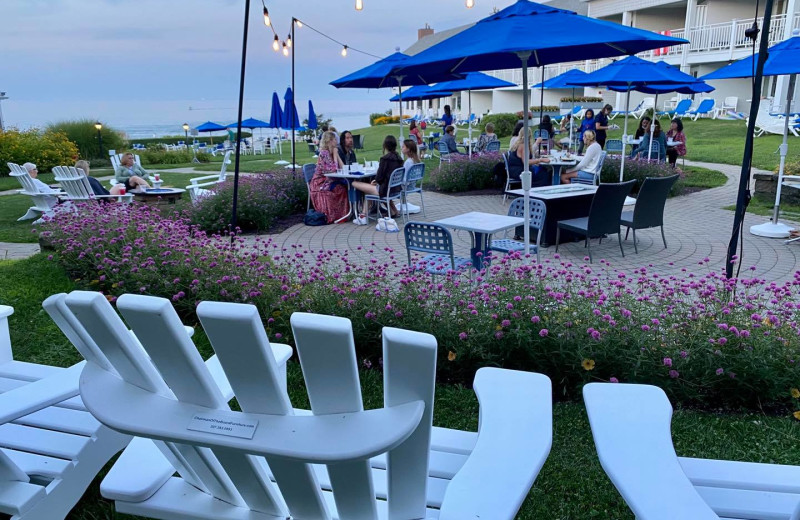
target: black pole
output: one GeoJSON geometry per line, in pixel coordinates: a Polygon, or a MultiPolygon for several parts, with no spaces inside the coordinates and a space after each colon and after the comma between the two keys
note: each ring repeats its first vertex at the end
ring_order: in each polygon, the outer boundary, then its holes
{"type": "Polygon", "coordinates": [[[735,213],[732,233],[726,257],[726,278],[733,278],[733,258],[736,253],[737,243],[741,237],[743,221],[751,196],[749,188],[751,167],[753,151],[755,125],[759,109],[760,103],[764,64],[768,56],[769,39],[771,15],[773,7],[773,0],[766,0],[759,52],[753,85],[751,109],[748,124],[735,213]]]}
{"type": "Polygon", "coordinates": [[[99,150],[99,154],[100,158],[103,158],[102,149],[102,140],[101,129],[98,129],[97,132],[98,132],[99,150]]]}
{"type": "Polygon", "coordinates": [[[295,88],[295,49],[296,45],[295,34],[295,28],[296,20],[293,16],[291,27],[292,50],[291,55],[291,74],[292,96],[292,104],[291,108],[292,110],[290,114],[292,122],[291,137],[292,135],[292,171],[293,179],[296,178],[296,152],[295,133],[296,121],[294,121],[294,114],[296,110],[296,105],[295,101],[297,98],[295,88]]]}
{"type": "MultiPolygon", "coordinates": [[[[243,104],[243,98],[245,81],[246,61],[246,53],[248,34],[248,28],[250,4],[250,0],[245,0],[245,11],[243,32],[243,36],[239,93],[237,127],[235,155],[234,180],[232,214],[230,228],[231,233],[235,232],[237,220],[238,186],[240,167],[240,156],[243,104]]],[[[231,238],[233,241],[233,234],[231,238]]]]}

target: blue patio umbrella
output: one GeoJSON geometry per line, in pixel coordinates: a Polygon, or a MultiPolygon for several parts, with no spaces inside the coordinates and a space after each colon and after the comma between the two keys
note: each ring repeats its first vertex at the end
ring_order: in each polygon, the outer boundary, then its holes
{"type": "MultiPolygon", "coordinates": [[[[630,91],[648,87],[667,88],[672,85],[672,89],[689,84],[696,84],[698,80],[674,67],[662,62],[654,62],[642,59],[635,56],[630,56],[614,62],[579,79],[571,80],[572,84],[580,86],[605,86],[611,89],[626,92],[625,119],[623,133],[623,147],[627,138],[627,129],[630,95],[630,91]]],[[[620,168],[620,182],[622,182],[626,155],[623,148],[620,168]]],[[[650,138],[652,143],[655,125],[651,125],[651,133],[650,138]]],[[[658,92],[656,92],[654,108],[657,104],[658,92]]],[[[648,160],[652,150],[648,149],[648,160]]],[[[673,90],[665,90],[669,92],[673,90]]]]}
{"type": "MultiPolygon", "coordinates": [[[[800,37],[795,29],[793,36],[769,48],[763,71],[764,76],[790,75],[784,112],[784,122],[783,141],[779,149],[780,157],[777,189],[772,221],[763,224],[751,226],[750,232],[755,235],[773,238],[786,238],[794,228],[779,222],[780,199],[786,158],[788,151],[788,135],[790,120],[792,98],[794,94],[797,74],[800,73],[800,37]]],[[[735,78],[750,78],[754,73],[760,52],[749,57],[739,60],[702,77],[703,80],[709,80],[735,78]]]]}
{"type": "MultiPolygon", "coordinates": [[[[435,99],[452,95],[452,92],[438,90],[438,86],[419,85],[410,88],[402,94],[402,99],[408,101],[422,100],[435,99]]],[[[389,99],[390,102],[396,102],[401,100],[400,95],[398,94],[389,99]]]]}
{"type": "Polygon", "coordinates": [[[294,100],[294,95],[291,87],[288,87],[284,96],[284,102],[283,117],[281,125],[282,129],[291,129],[292,131],[291,145],[292,159],[292,168],[296,168],[295,151],[295,138],[294,140],[295,131],[299,129],[300,125],[300,121],[294,100]]]}
{"type": "MultiPolygon", "coordinates": [[[[434,71],[456,73],[486,70],[515,69],[522,68],[523,84],[523,131],[524,153],[528,155],[528,67],[548,64],[635,54],[646,50],[681,44],[688,41],[581,15],[573,12],[525,0],[519,0],[513,4],[479,21],[474,25],[410,58],[390,72],[394,74],[423,75],[434,71]],[[543,37],[542,28],[548,27],[569,28],[543,37]]],[[[529,254],[529,191],[531,180],[528,162],[524,160],[525,168],[522,175],[525,223],[525,253],[529,254]]]]}
{"type": "MultiPolygon", "coordinates": [[[[254,118],[249,118],[242,121],[242,128],[252,129],[259,128],[270,128],[270,124],[264,121],[259,120],[254,118]]],[[[237,127],[238,122],[234,122],[227,125],[227,128],[233,128],[237,127]]]]}
{"type": "Polygon", "coordinates": [[[277,129],[281,127],[282,122],[283,118],[283,114],[279,98],[277,92],[273,92],[269,124],[270,128],[274,128],[277,129]]]}
{"type": "MultiPolygon", "coordinates": [[[[225,131],[228,129],[224,126],[210,121],[208,121],[195,128],[198,132],[206,132],[225,131]]],[[[210,136],[211,144],[213,144],[213,136],[210,136]]]]}
{"type": "MultiPolygon", "coordinates": [[[[441,70],[426,70],[424,74],[404,73],[395,72],[411,57],[400,52],[396,52],[350,74],[329,83],[337,88],[378,88],[395,87],[399,88],[398,100],[400,104],[400,115],[402,119],[402,112],[403,86],[427,85],[438,82],[462,78],[463,74],[445,72],[441,70]]],[[[402,124],[400,124],[400,136],[402,140],[402,124]]]]}
{"type": "Polygon", "coordinates": [[[313,129],[318,129],[318,124],[312,101],[310,99],[308,102],[308,128],[313,129]]]}
{"type": "Polygon", "coordinates": [[[436,90],[457,92],[455,91],[468,91],[468,115],[469,153],[471,158],[472,146],[472,130],[471,119],[472,115],[471,106],[471,91],[510,87],[515,87],[516,84],[502,80],[493,76],[488,75],[481,72],[468,72],[463,79],[446,81],[435,85],[436,90]]]}

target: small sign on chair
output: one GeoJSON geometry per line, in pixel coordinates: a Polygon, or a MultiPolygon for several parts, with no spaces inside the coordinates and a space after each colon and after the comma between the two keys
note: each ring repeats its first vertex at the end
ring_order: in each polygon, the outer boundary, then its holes
{"type": "Polygon", "coordinates": [[[227,418],[219,414],[201,413],[196,413],[192,418],[187,429],[194,431],[198,431],[215,434],[248,439],[252,439],[258,425],[258,420],[245,419],[240,417],[234,418],[227,418]]]}

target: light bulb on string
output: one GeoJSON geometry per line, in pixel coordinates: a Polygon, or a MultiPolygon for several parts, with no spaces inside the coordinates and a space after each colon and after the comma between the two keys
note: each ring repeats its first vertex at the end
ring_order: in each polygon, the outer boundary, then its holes
{"type": "Polygon", "coordinates": [[[302,22],[298,19],[295,19],[295,22],[298,28],[302,28],[303,26],[302,22]]]}
{"type": "Polygon", "coordinates": [[[363,10],[363,0],[356,0],[355,5],[355,9],[359,11],[362,10],[363,10]]]}
{"type": "Polygon", "coordinates": [[[284,56],[288,56],[289,54],[289,52],[288,47],[286,42],[283,42],[283,46],[282,51],[284,56]]]}
{"type": "Polygon", "coordinates": [[[467,8],[473,8],[475,4],[474,0],[466,0],[465,4],[467,8]]]}
{"type": "Polygon", "coordinates": [[[278,52],[280,48],[279,39],[277,35],[275,35],[274,38],[272,46],[274,51],[278,52]]]}
{"type": "Polygon", "coordinates": [[[341,52],[342,57],[346,57],[347,55],[348,46],[346,45],[345,44],[341,52]]]}
{"type": "Polygon", "coordinates": [[[264,21],[265,26],[270,26],[271,22],[268,10],[265,6],[263,9],[263,13],[264,21]]]}
{"type": "Polygon", "coordinates": [[[292,43],[291,34],[289,34],[286,40],[286,45],[290,48],[292,47],[292,43]]]}

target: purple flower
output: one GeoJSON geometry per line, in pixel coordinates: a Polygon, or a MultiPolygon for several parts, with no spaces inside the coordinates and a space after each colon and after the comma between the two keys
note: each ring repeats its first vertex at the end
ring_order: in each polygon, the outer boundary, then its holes
{"type": "Polygon", "coordinates": [[[669,373],[669,377],[674,379],[678,378],[680,374],[679,373],[677,370],[670,370],[669,373]]]}
{"type": "Polygon", "coordinates": [[[459,339],[461,340],[465,340],[469,337],[468,336],[466,332],[461,332],[459,335],[459,339]]]}
{"type": "Polygon", "coordinates": [[[548,329],[541,329],[539,332],[540,337],[544,337],[548,336],[549,332],[548,329]]]}
{"type": "Polygon", "coordinates": [[[673,363],[671,358],[665,357],[667,358],[663,358],[663,365],[668,367],[672,367],[673,363]]]}
{"type": "Polygon", "coordinates": [[[724,370],[723,368],[719,368],[715,371],[717,376],[722,375],[724,374],[724,370]]]}
{"type": "Polygon", "coordinates": [[[612,383],[617,383],[620,381],[615,377],[610,377],[609,382],[612,383]]]}

